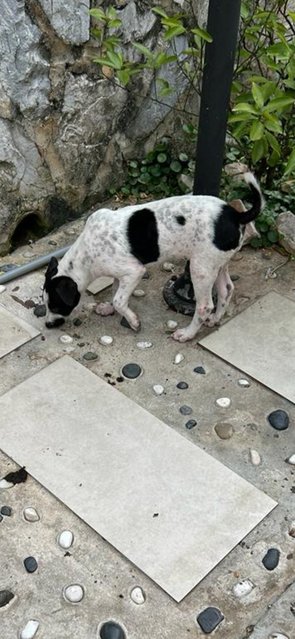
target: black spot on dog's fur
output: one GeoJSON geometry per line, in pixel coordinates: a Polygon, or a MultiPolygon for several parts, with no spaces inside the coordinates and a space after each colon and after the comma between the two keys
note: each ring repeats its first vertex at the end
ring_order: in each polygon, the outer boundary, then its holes
{"type": "Polygon", "coordinates": [[[143,208],[134,212],[128,220],[127,236],[129,241],[131,254],[139,260],[143,264],[145,264],[157,261],[160,255],[158,240],[158,231],[157,224],[154,212],[147,208],[143,208]]]}
{"type": "Polygon", "coordinates": [[[241,235],[240,232],[240,226],[239,213],[232,207],[230,205],[224,204],[219,215],[214,224],[214,234],[213,243],[220,251],[227,251],[236,249],[239,244],[241,235]]]}
{"type": "Polygon", "coordinates": [[[184,225],[186,224],[186,220],[184,216],[180,215],[176,217],[176,219],[179,225],[185,226],[184,225]]]}

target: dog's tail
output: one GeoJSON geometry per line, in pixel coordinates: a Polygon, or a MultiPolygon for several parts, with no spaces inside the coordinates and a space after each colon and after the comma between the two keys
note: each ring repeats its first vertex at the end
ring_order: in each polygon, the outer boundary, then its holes
{"type": "Polygon", "coordinates": [[[251,172],[244,173],[244,180],[249,186],[251,190],[252,197],[251,198],[252,203],[252,207],[243,213],[239,213],[239,222],[241,225],[245,225],[256,219],[264,207],[265,201],[262,194],[259,183],[251,172]]]}

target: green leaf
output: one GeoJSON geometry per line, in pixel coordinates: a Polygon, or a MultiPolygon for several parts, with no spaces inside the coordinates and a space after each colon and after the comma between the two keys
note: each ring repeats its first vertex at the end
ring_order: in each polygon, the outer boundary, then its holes
{"type": "Polygon", "coordinates": [[[267,109],[269,112],[283,109],[288,106],[293,105],[294,103],[295,98],[293,97],[287,97],[282,97],[274,98],[274,99],[270,101],[267,105],[267,109]]]}
{"type": "Polygon", "coordinates": [[[256,117],[252,114],[247,112],[240,112],[242,113],[232,114],[230,115],[228,119],[229,124],[230,123],[246,121],[250,121],[254,119],[256,117]]]}
{"type": "Polygon", "coordinates": [[[164,52],[160,52],[155,58],[155,64],[156,68],[158,68],[173,61],[177,60],[177,56],[175,55],[168,55],[164,52]]]}
{"type": "Polygon", "coordinates": [[[264,104],[264,99],[263,94],[261,90],[257,84],[253,82],[252,85],[252,95],[256,105],[260,110],[263,106],[264,104]]]}
{"type": "Polygon", "coordinates": [[[236,111],[240,112],[246,112],[254,114],[257,114],[257,112],[256,108],[248,103],[239,102],[233,107],[233,111],[236,112],[236,111]]]}
{"type": "Polygon", "coordinates": [[[278,233],[274,230],[269,230],[267,233],[267,239],[272,243],[276,243],[278,240],[278,233]]]}
{"type": "Polygon", "coordinates": [[[182,169],[182,167],[179,161],[177,160],[173,160],[170,165],[171,170],[176,173],[180,173],[182,169]]]}
{"type": "Polygon", "coordinates": [[[167,30],[165,31],[164,38],[165,40],[169,40],[184,33],[186,30],[183,26],[179,25],[175,26],[174,26],[167,28],[167,30]]]}
{"type": "Polygon", "coordinates": [[[241,5],[241,15],[242,19],[246,19],[247,18],[249,14],[249,10],[248,6],[246,2],[242,2],[241,5]]]}
{"type": "Polygon", "coordinates": [[[124,86],[126,86],[130,80],[130,74],[128,70],[126,69],[122,69],[117,71],[117,76],[120,83],[124,86]]]}
{"type": "Polygon", "coordinates": [[[252,124],[250,130],[249,136],[252,141],[260,140],[263,136],[264,132],[264,127],[262,123],[258,120],[255,120],[252,124]]]}
{"type": "Polygon", "coordinates": [[[122,22],[120,19],[116,18],[117,19],[110,20],[108,26],[110,27],[108,28],[113,28],[113,29],[117,28],[121,26],[122,22]]]}
{"type": "Polygon", "coordinates": [[[162,173],[161,168],[159,165],[153,165],[155,166],[151,166],[150,171],[151,175],[155,177],[160,177],[162,173]]]}
{"type": "Polygon", "coordinates": [[[290,49],[288,45],[284,43],[280,42],[282,43],[277,43],[269,46],[266,51],[268,55],[270,55],[274,56],[279,59],[284,60],[289,58],[290,54],[290,49]]]}
{"type": "Polygon", "coordinates": [[[165,11],[160,7],[153,7],[152,10],[152,12],[162,17],[167,18],[169,18],[168,17],[165,11]]]}
{"type": "Polygon", "coordinates": [[[164,153],[159,153],[157,156],[157,161],[161,164],[165,163],[167,160],[167,155],[164,153]]]}
{"type": "Polygon", "coordinates": [[[132,46],[138,50],[144,55],[148,58],[152,58],[153,56],[152,52],[146,47],[140,43],[132,43],[132,46]]]}
{"type": "Polygon", "coordinates": [[[109,60],[113,65],[115,69],[121,69],[123,64],[123,58],[121,53],[119,52],[117,53],[111,50],[107,52],[107,56],[109,59],[109,60]]]}
{"type": "Polygon", "coordinates": [[[295,172],[295,148],[294,148],[289,157],[284,173],[284,175],[288,175],[291,173],[295,172]]]}
{"type": "Polygon", "coordinates": [[[162,97],[171,94],[171,93],[173,90],[168,81],[162,78],[157,78],[156,81],[160,86],[160,88],[159,95],[162,97]]]}
{"type": "Polygon", "coordinates": [[[255,165],[264,155],[264,147],[263,140],[261,139],[255,141],[253,147],[251,155],[252,160],[255,165]]]}
{"type": "Polygon", "coordinates": [[[99,8],[91,8],[89,12],[90,15],[98,20],[106,21],[106,16],[103,10],[99,8]]]}
{"type": "Polygon", "coordinates": [[[92,60],[101,66],[106,66],[112,68],[118,68],[107,58],[106,58],[97,57],[92,60]]]}
{"type": "Polygon", "coordinates": [[[270,147],[278,154],[280,155],[281,151],[280,149],[280,145],[276,138],[271,132],[267,131],[265,131],[265,135],[270,147]]]}
{"type": "Polygon", "coordinates": [[[186,163],[184,162],[188,162],[188,158],[187,154],[183,153],[180,153],[178,157],[180,161],[186,163]]]}
{"type": "Polygon", "coordinates": [[[199,27],[191,29],[191,31],[192,33],[197,35],[202,39],[209,43],[211,43],[213,42],[213,38],[212,37],[206,30],[199,27]]]}

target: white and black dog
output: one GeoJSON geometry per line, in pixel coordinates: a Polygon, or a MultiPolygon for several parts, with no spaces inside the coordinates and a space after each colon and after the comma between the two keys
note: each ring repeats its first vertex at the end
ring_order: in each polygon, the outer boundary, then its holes
{"type": "Polygon", "coordinates": [[[174,332],[173,338],[181,343],[193,338],[202,324],[212,326],[220,320],[230,300],[234,288],[227,269],[231,257],[241,248],[246,226],[256,218],[262,209],[264,202],[259,185],[251,173],[245,173],[244,178],[251,190],[252,208],[241,213],[217,197],[187,195],[171,197],[148,203],[127,206],[116,211],[105,209],[98,210],[89,217],[81,234],[59,263],[52,257],[47,270],[44,288],[47,308],[46,327],[58,327],[79,303],[81,292],[100,275],[113,276],[118,282],[118,287],[113,299],[113,308],[125,318],[135,331],[140,327],[139,317],[128,307],[129,298],[145,272],[145,265],[173,258],[185,258],[190,261],[191,278],[197,303],[195,313],[189,325],[174,332]],[[215,283],[217,294],[217,306],[213,313],[212,288],[215,283]]]}

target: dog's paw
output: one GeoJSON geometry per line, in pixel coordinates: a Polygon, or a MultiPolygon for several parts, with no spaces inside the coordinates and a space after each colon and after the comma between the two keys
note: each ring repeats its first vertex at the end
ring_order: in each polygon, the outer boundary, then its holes
{"type": "Polygon", "coordinates": [[[112,304],[108,302],[103,302],[96,305],[95,310],[96,313],[101,316],[106,316],[113,315],[115,311],[114,312],[114,308],[112,304]]]}
{"type": "Polygon", "coordinates": [[[214,326],[219,325],[220,319],[221,318],[216,317],[215,313],[213,313],[204,321],[204,325],[207,327],[213,328],[214,326]]]}
{"type": "Polygon", "coordinates": [[[174,340],[182,343],[190,340],[193,339],[194,335],[191,334],[191,332],[184,328],[182,329],[177,329],[172,335],[172,337],[174,340]]]}

